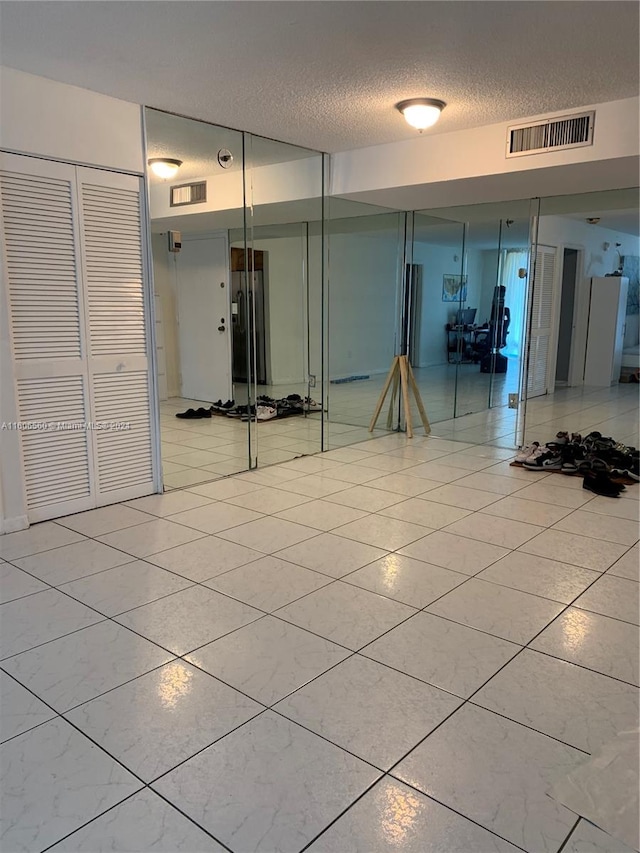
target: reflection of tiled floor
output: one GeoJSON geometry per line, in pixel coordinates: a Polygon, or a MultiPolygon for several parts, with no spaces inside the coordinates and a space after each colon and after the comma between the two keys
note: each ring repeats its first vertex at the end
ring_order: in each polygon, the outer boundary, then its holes
{"type": "MultiPolygon", "coordinates": [[[[511,364],[506,378],[480,374],[475,365],[460,365],[457,398],[458,410],[473,413],[452,418],[456,365],[449,365],[415,371],[435,436],[473,443],[488,443],[507,448],[515,447],[515,410],[507,408],[505,396],[517,387],[515,365],[511,364]],[[493,399],[503,405],[486,410],[490,381],[495,382],[493,399]]],[[[174,398],[161,404],[162,455],[166,489],[186,487],[248,469],[248,424],[224,417],[191,421],[177,419],[174,414],[198,402],[174,398]]],[[[632,445],[638,445],[638,385],[620,384],[607,389],[577,388],[558,389],[555,394],[536,398],[528,402],[526,440],[550,440],[560,429],[585,433],[596,430],[632,445]]],[[[369,380],[329,385],[329,412],[325,417],[325,440],[327,448],[336,449],[365,441],[386,431],[388,406],[382,411],[373,437],[367,429],[385,378],[379,375],[369,380]]],[[[264,466],[319,452],[321,440],[321,413],[258,424],[252,432],[252,446],[257,453],[259,465],[264,466]]],[[[418,412],[412,407],[414,424],[420,424],[418,412]]],[[[290,392],[305,393],[301,387],[290,392]]]]}
{"type": "MultiPolygon", "coordinates": [[[[97,853],[108,850],[177,853],[390,853],[518,853],[631,853],[626,847],[548,797],[549,787],[622,731],[638,728],[639,565],[637,485],[615,501],[583,491],[580,479],[508,467],[509,451],[500,447],[394,434],[257,471],[48,522],[0,538],[2,660],[0,666],[4,850],[97,853]]],[[[626,784],[608,792],[613,802],[628,796],[626,784]]]]}

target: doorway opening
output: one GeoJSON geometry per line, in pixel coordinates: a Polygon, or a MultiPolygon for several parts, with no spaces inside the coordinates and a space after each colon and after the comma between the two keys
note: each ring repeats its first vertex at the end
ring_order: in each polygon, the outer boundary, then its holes
{"type": "Polygon", "coordinates": [[[565,248],[563,252],[563,259],[560,300],[560,307],[555,382],[555,387],[568,387],[571,383],[571,361],[573,340],[578,264],[578,249],[565,248]]]}

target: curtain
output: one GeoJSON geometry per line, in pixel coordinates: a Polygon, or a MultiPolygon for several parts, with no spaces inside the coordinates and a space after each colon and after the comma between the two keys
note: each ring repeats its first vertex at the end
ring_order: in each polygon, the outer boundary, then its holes
{"type": "Polygon", "coordinates": [[[528,267],[528,251],[518,249],[503,252],[501,268],[501,284],[506,287],[505,300],[505,306],[510,309],[510,323],[506,346],[502,351],[505,356],[519,356],[524,330],[527,279],[518,277],[518,269],[528,267]]]}

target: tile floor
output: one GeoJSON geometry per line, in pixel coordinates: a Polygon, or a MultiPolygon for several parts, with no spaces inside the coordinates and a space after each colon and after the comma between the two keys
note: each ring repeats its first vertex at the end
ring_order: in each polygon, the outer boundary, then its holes
{"type": "MultiPolygon", "coordinates": [[[[417,379],[432,425],[432,434],[441,438],[474,444],[488,444],[505,449],[505,459],[515,446],[516,412],[506,407],[506,394],[514,389],[515,367],[511,364],[507,375],[495,377],[494,409],[487,410],[489,375],[479,373],[475,365],[461,365],[457,399],[458,411],[470,413],[453,419],[455,364],[416,370],[417,379]]],[[[176,419],[175,413],[200,402],[173,398],[161,404],[162,455],[165,487],[171,489],[186,488],[246,470],[248,466],[248,425],[226,417],[190,421],[176,419]]],[[[526,439],[550,438],[570,420],[572,430],[586,433],[595,429],[629,444],[637,445],[638,385],[620,384],[606,389],[566,388],[528,402],[526,439]]],[[[386,408],[373,435],[368,432],[368,425],[384,381],[385,376],[373,376],[370,380],[329,386],[329,414],[324,426],[325,447],[332,449],[348,448],[345,461],[358,461],[352,446],[386,434],[386,408]]],[[[287,461],[304,454],[318,453],[321,448],[322,415],[317,412],[305,417],[295,417],[259,424],[253,429],[252,446],[261,466],[287,461]]],[[[438,454],[420,447],[400,452],[420,461],[436,461],[438,454]]],[[[481,470],[473,453],[461,456],[456,465],[472,470],[481,470]]],[[[394,458],[377,463],[391,475],[401,469],[394,458]]],[[[261,393],[307,392],[302,386],[284,389],[261,388],[261,393]]],[[[419,415],[413,406],[414,423],[419,423],[419,415]]]]}
{"type": "Polygon", "coordinates": [[[265,469],[48,522],[0,538],[2,660],[0,666],[3,851],[132,851],[266,853],[516,853],[630,853],[627,847],[547,796],[550,787],[622,730],[638,727],[639,605],[638,486],[614,501],[584,492],[579,479],[512,468],[500,447],[392,434],[314,457],[304,457],[265,469]]]}

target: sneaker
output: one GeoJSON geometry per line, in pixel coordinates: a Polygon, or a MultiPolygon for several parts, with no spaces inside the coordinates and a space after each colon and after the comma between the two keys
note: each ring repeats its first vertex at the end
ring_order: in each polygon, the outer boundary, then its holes
{"type": "Polygon", "coordinates": [[[535,441],[529,445],[523,448],[516,456],[513,461],[518,464],[523,464],[540,446],[539,442],[535,441]]]}
{"type": "Polygon", "coordinates": [[[322,405],[311,398],[307,396],[304,400],[304,408],[308,411],[322,411],[322,405]]]}
{"type": "Polygon", "coordinates": [[[561,454],[548,449],[540,453],[534,455],[524,462],[524,467],[533,470],[562,470],[563,460],[561,454]]]}
{"type": "Polygon", "coordinates": [[[261,421],[267,421],[278,417],[277,409],[274,406],[262,405],[258,405],[256,408],[256,420],[261,421]]]}

